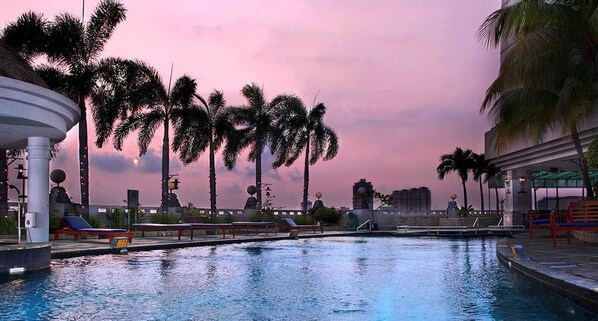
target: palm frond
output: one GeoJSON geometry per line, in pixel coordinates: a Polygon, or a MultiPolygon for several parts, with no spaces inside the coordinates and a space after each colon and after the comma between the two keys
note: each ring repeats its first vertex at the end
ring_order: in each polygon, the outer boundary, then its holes
{"type": "Polygon", "coordinates": [[[84,28],[82,22],[77,18],[69,14],[59,14],[48,26],[48,39],[46,49],[46,54],[50,62],[52,62],[79,68],[83,61],[82,47],[84,49],[84,28]]]}
{"type": "Polygon", "coordinates": [[[28,11],[17,18],[15,22],[9,23],[2,32],[0,40],[13,49],[22,57],[29,62],[34,58],[44,52],[47,39],[46,29],[48,24],[43,15],[32,11],[28,11]]]}
{"type": "Polygon", "coordinates": [[[122,4],[114,0],[104,0],[100,2],[91,16],[85,28],[84,47],[84,58],[86,62],[97,59],[104,48],[105,44],[111,37],[117,25],[126,19],[126,10],[122,4]]]}

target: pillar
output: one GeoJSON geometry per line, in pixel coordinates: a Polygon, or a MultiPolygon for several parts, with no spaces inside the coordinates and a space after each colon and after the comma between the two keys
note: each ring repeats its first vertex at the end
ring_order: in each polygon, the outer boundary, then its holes
{"type": "Polygon", "coordinates": [[[506,194],[505,194],[504,217],[504,225],[510,226],[511,225],[523,225],[523,218],[526,213],[533,208],[532,195],[532,173],[524,169],[508,170],[507,174],[511,179],[510,183],[505,185],[506,194]],[[522,177],[526,179],[522,189],[520,179],[522,177]]]}
{"type": "Polygon", "coordinates": [[[50,142],[49,138],[43,137],[29,137],[27,150],[28,172],[28,213],[34,212],[36,216],[35,221],[35,227],[28,229],[28,240],[33,243],[48,242],[49,238],[49,174],[50,148],[50,142]]]}

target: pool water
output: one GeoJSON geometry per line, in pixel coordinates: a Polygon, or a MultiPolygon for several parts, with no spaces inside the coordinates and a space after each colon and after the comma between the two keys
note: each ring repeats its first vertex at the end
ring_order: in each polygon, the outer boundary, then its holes
{"type": "Polygon", "coordinates": [[[598,320],[596,315],[572,302],[510,271],[497,260],[495,251],[496,239],[454,239],[371,237],[336,237],[328,238],[276,241],[131,253],[127,255],[92,256],[53,261],[50,271],[0,279],[0,320],[118,320],[436,320],[598,320]]]}

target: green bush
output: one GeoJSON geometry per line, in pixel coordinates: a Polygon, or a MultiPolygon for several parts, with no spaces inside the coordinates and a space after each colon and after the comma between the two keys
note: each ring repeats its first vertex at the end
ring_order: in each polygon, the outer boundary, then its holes
{"type": "Polygon", "coordinates": [[[110,228],[124,228],[126,225],[126,213],[121,209],[113,209],[112,213],[109,213],[105,216],[107,216],[108,222],[110,228]]]}
{"type": "Polygon", "coordinates": [[[52,233],[55,230],[60,228],[61,222],[61,217],[58,210],[53,210],[51,209],[49,213],[49,228],[52,233]]]}
{"type": "Polygon", "coordinates": [[[15,219],[7,218],[8,217],[3,217],[1,218],[0,219],[0,235],[16,235],[17,233],[17,223],[15,219]]]}
{"type": "Polygon", "coordinates": [[[298,215],[294,217],[293,216],[293,220],[296,224],[301,225],[310,225],[314,224],[314,221],[312,216],[308,215],[298,215]]]}
{"type": "Polygon", "coordinates": [[[319,222],[329,224],[336,224],[341,218],[341,214],[338,210],[334,208],[320,207],[311,214],[313,218],[316,222],[319,222]]]}
{"type": "Polygon", "coordinates": [[[163,224],[173,224],[178,223],[178,219],[174,213],[163,213],[159,212],[151,216],[151,221],[152,223],[163,224]]]}
{"type": "Polygon", "coordinates": [[[87,222],[94,228],[100,228],[101,224],[101,222],[99,218],[94,216],[91,216],[87,218],[87,222]]]}
{"type": "Polygon", "coordinates": [[[473,211],[473,207],[470,204],[466,209],[463,205],[456,214],[460,217],[465,217],[465,218],[469,216],[469,214],[473,211]]]}
{"type": "Polygon", "coordinates": [[[588,148],[586,155],[587,161],[589,168],[594,169],[598,169],[598,140],[593,140],[595,141],[592,141],[588,148]]]}

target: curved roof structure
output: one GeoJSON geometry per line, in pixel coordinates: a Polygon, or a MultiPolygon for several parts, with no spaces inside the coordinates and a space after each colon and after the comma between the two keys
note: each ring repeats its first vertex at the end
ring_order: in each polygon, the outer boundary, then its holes
{"type": "Polygon", "coordinates": [[[44,81],[33,69],[27,62],[27,61],[17,54],[2,42],[0,40],[0,76],[11,78],[46,88],[49,88],[44,81]]]}

